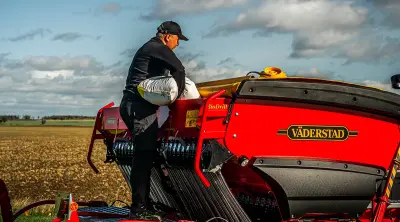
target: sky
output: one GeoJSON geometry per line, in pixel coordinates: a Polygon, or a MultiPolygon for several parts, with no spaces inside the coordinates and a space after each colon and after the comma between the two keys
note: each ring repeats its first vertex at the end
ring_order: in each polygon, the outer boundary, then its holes
{"type": "Polygon", "coordinates": [[[388,91],[399,92],[390,88],[390,76],[400,73],[400,1],[396,0],[154,0],[138,1],[122,0],[118,1],[86,0],[50,1],[0,0],[0,114],[41,116],[48,115],[96,115],[98,109],[110,102],[119,105],[131,61],[137,49],[154,36],[158,25],[167,20],[173,20],[180,24],[189,41],[181,41],[175,52],[184,64],[188,76],[197,82],[242,76],[251,71],[260,71],[269,66],[275,66],[282,69],[290,76],[316,77],[344,81],[378,87],[388,91]]]}

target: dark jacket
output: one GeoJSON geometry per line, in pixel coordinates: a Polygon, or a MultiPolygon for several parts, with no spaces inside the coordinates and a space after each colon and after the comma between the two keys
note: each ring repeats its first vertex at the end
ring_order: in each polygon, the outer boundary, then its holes
{"type": "Polygon", "coordinates": [[[137,85],[142,81],[149,78],[157,76],[165,76],[168,70],[177,83],[178,89],[178,98],[180,97],[184,89],[185,85],[185,69],[181,62],[177,57],[173,51],[165,45],[163,43],[159,38],[153,37],[138,50],[135,55],[132,62],[130,67],[128,76],[126,80],[126,84],[124,92],[132,92],[137,94],[137,85]]]}

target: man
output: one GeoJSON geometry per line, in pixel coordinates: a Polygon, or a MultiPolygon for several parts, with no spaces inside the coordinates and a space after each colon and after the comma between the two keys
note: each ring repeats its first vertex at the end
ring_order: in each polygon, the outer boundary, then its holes
{"type": "Polygon", "coordinates": [[[144,218],[149,207],[150,178],[152,165],[157,153],[156,148],[158,129],[158,125],[156,112],[159,107],[150,103],[142,98],[137,90],[137,85],[142,81],[148,78],[156,76],[165,76],[168,70],[177,83],[178,87],[178,98],[180,97],[185,87],[185,69],[181,62],[174,53],[173,51],[179,44],[179,40],[189,41],[182,33],[180,26],[176,23],[172,21],[165,21],[157,29],[157,36],[152,38],[139,49],[135,55],[131,64],[126,82],[125,90],[123,90],[123,97],[120,106],[120,115],[131,133],[135,148],[135,154],[132,164],[131,177],[130,181],[132,189],[131,219],[149,219],[144,218]]]}

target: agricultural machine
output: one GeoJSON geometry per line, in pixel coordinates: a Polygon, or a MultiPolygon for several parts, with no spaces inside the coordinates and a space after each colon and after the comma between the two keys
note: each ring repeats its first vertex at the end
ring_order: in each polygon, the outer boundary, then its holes
{"type": "MultiPolygon", "coordinates": [[[[159,155],[152,168],[150,196],[155,210],[165,212],[164,221],[223,221],[236,222],[259,221],[323,221],[400,222],[400,190],[394,186],[397,182],[396,174],[400,160],[400,95],[370,87],[342,82],[321,79],[286,77],[279,77],[279,69],[276,76],[267,76],[265,72],[253,73],[241,77],[196,84],[202,98],[190,100],[177,100],[171,106],[166,120],[159,129],[158,151],[159,155]]],[[[135,176],[130,169],[135,147],[130,141],[130,134],[119,114],[119,108],[110,103],[98,111],[88,154],[88,162],[95,172],[100,173],[91,160],[95,140],[103,140],[106,151],[106,163],[116,163],[128,184],[131,176],[135,176]]],[[[67,215],[67,221],[128,221],[129,208],[112,206],[99,202],[82,203],[74,201],[70,194],[58,201],[59,222],[67,215]]],[[[2,203],[3,215],[14,218],[6,206],[7,198],[6,194],[2,203]]],[[[400,88],[400,74],[392,78],[393,88],[400,88]]],[[[16,213],[21,214],[26,208],[16,213]]]]}

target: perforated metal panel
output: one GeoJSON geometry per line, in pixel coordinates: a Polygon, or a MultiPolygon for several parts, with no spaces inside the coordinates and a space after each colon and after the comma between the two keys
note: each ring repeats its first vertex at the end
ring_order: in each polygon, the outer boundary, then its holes
{"type": "Polygon", "coordinates": [[[83,212],[98,213],[116,214],[121,215],[129,215],[129,209],[125,208],[110,206],[108,207],[83,207],[78,209],[78,215],[79,213],[79,212],[83,212]]]}
{"type": "Polygon", "coordinates": [[[118,221],[126,219],[126,218],[109,219],[98,218],[94,217],[79,217],[80,222],[118,222],[118,221]]]}

